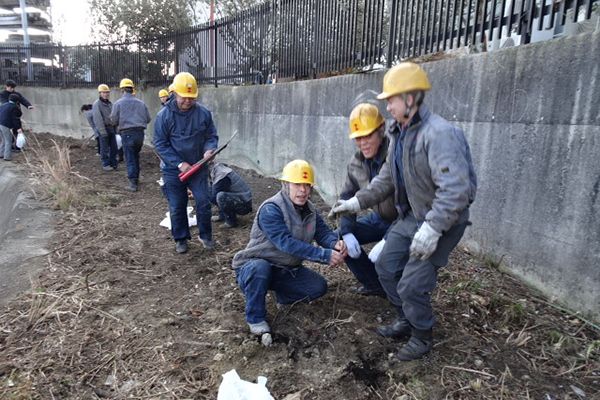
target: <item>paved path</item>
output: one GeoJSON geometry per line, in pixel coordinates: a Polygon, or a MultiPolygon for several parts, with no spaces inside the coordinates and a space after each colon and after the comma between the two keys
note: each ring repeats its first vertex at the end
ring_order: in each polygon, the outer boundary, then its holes
{"type": "Polygon", "coordinates": [[[20,293],[30,290],[36,273],[45,262],[43,255],[48,253],[47,245],[52,232],[52,211],[36,200],[27,185],[26,179],[18,173],[13,163],[0,159],[0,308],[4,308],[8,302],[20,293]]]}

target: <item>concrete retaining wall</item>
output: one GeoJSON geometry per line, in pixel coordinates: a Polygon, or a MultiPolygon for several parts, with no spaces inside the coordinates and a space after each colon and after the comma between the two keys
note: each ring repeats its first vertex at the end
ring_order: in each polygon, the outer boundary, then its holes
{"type": "MultiPolygon", "coordinates": [[[[600,80],[600,34],[596,32],[489,53],[447,59],[423,64],[434,89],[424,99],[432,109],[463,129],[470,142],[479,180],[477,199],[472,208],[472,225],[462,242],[474,250],[500,258],[513,273],[569,307],[600,320],[600,200],[600,80]]],[[[265,86],[202,88],[199,100],[213,111],[222,143],[237,129],[239,134],[220,159],[255,169],[267,175],[277,175],[285,163],[295,158],[307,159],[315,168],[317,188],[326,200],[332,202],[345,177],[345,165],[355,146],[348,138],[347,117],[355,104],[373,99],[380,90],[384,71],[265,86]]],[[[83,116],[78,115],[79,105],[96,99],[95,90],[32,88],[20,87],[21,91],[39,109],[24,113],[32,129],[77,137],[89,136],[91,132],[83,116]]],[[[155,114],[159,108],[157,89],[137,93],[155,114]]],[[[378,103],[385,116],[385,104],[378,103]]],[[[119,97],[115,91],[113,101],[119,97]]]]}

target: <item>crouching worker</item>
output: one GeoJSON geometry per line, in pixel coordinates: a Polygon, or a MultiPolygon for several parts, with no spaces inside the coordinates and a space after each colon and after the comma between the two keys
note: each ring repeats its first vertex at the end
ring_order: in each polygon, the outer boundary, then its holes
{"type": "Polygon", "coordinates": [[[250,329],[251,333],[258,335],[271,331],[266,319],[265,299],[268,290],[275,291],[277,304],[286,304],[302,301],[308,302],[323,296],[327,290],[327,282],[323,276],[302,265],[303,260],[336,266],[342,263],[347,253],[345,244],[331,231],[313,205],[308,199],[314,182],[312,167],[304,160],[294,160],[284,167],[281,178],[282,188],[277,194],[264,202],[257,212],[250,234],[250,239],[246,248],[234,255],[233,266],[237,282],[245,296],[245,317],[250,329]],[[323,248],[312,245],[313,240],[323,248]]]}
{"type": "Polygon", "coordinates": [[[237,215],[248,215],[252,210],[252,199],[250,189],[245,181],[238,174],[224,163],[209,163],[209,175],[211,183],[211,191],[210,198],[211,204],[216,205],[218,209],[218,215],[212,217],[212,221],[224,221],[223,227],[227,228],[231,228],[239,225],[237,215]]]}
{"type": "MultiPolygon", "coordinates": [[[[381,241],[397,216],[393,196],[391,194],[381,202],[373,206],[373,212],[358,217],[355,213],[339,218],[340,233],[348,248],[348,257],[345,261],[349,269],[362,285],[353,290],[354,293],[367,296],[372,295],[386,297],[385,293],[379,281],[374,262],[372,262],[360,245],[381,241]]],[[[388,139],[385,135],[384,119],[375,105],[363,103],[356,106],[352,111],[349,119],[350,131],[349,138],[354,140],[358,149],[348,162],[347,167],[347,175],[339,198],[346,200],[351,198],[360,190],[367,187],[381,169],[388,168],[386,160],[388,148],[388,139]]]]}

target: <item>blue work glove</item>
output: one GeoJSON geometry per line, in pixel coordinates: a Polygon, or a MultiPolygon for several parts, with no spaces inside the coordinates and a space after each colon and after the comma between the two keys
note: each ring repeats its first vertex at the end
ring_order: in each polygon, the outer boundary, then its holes
{"type": "Polygon", "coordinates": [[[360,257],[361,253],[361,248],[355,236],[351,233],[347,233],[347,234],[341,236],[343,240],[346,244],[348,254],[351,258],[356,259],[360,257]]]}
{"type": "Polygon", "coordinates": [[[422,260],[426,260],[433,254],[437,247],[438,241],[441,236],[441,234],[436,231],[426,222],[424,222],[419,230],[415,234],[410,247],[410,257],[419,258],[422,260]]]}

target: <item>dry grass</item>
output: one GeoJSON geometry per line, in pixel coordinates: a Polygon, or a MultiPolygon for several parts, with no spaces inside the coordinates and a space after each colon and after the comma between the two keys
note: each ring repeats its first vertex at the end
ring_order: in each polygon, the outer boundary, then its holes
{"type": "Polygon", "coordinates": [[[70,148],[67,142],[59,142],[53,139],[51,141],[53,145],[49,148],[44,148],[34,135],[29,139],[27,149],[24,153],[26,163],[30,172],[29,176],[32,182],[32,188],[40,191],[37,195],[42,199],[51,200],[55,208],[62,210],[67,210],[72,207],[81,205],[81,195],[78,189],[82,183],[91,180],[72,171],[70,156],[70,148]]]}

